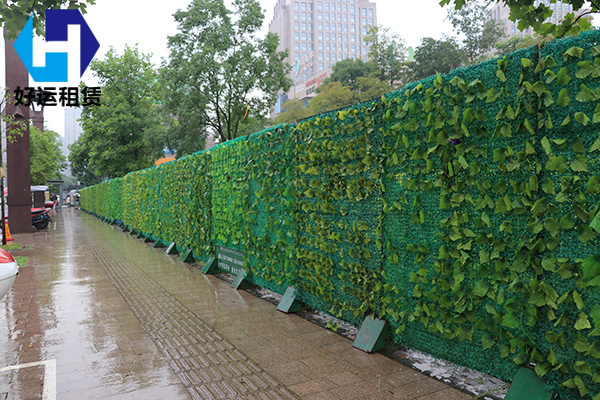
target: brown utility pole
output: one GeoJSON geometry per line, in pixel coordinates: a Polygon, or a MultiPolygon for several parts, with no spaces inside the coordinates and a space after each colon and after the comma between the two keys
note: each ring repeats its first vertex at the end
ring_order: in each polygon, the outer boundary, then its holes
{"type": "MultiPolygon", "coordinates": [[[[25,233],[31,231],[31,210],[32,200],[30,186],[31,181],[30,172],[30,135],[29,128],[30,108],[24,105],[15,106],[10,104],[5,109],[5,113],[16,117],[17,122],[24,122],[24,126],[21,130],[22,135],[15,135],[11,140],[7,140],[7,178],[8,194],[7,201],[9,212],[9,225],[12,233],[25,233]]],[[[22,89],[29,86],[29,74],[13,46],[15,39],[6,40],[6,28],[4,26],[6,83],[8,93],[13,93],[18,85],[22,89]]],[[[18,127],[7,123],[7,133],[18,127]]]]}

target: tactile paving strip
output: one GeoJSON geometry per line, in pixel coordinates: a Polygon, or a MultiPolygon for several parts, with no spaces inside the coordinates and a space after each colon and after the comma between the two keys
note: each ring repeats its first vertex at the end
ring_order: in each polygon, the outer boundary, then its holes
{"type": "Polygon", "coordinates": [[[268,374],[259,366],[251,361],[240,351],[210,328],[196,315],[183,306],[169,293],[145,274],[135,264],[99,235],[92,235],[85,231],[81,231],[82,236],[126,301],[163,355],[169,362],[171,368],[194,399],[246,399],[251,400],[300,399],[296,395],[268,374]]]}

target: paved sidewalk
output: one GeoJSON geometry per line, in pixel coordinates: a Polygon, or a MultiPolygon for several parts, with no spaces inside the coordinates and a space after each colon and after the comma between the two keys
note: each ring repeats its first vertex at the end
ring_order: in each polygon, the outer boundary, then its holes
{"type": "Polygon", "coordinates": [[[47,230],[14,236],[16,242],[31,248],[12,253],[29,256],[28,265],[22,267],[12,290],[0,303],[0,349],[7,349],[0,354],[0,399],[174,399],[394,399],[447,400],[470,399],[467,395],[378,354],[367,354],[351,347],[351,341],[296,316],[277,312],[273,305],[246,292],[233,290],[228,283],[207,275],[180,260],[82,212],[64,208],[47,230]]]}

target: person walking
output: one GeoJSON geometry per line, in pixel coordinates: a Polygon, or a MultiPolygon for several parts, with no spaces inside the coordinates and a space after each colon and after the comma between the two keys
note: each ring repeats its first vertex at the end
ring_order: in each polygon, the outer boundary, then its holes
{"type": "Polygon", "coordinates": [[[67,207],[70,207],[71,201],[71,196],[69,195],[67,195],[66,199],[66,203],[67,207]]]}

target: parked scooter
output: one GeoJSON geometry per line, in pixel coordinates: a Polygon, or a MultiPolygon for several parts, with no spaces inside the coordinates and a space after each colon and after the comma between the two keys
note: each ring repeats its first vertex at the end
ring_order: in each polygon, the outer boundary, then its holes
{"type": "Polygon", "coordinates": [[[32,220],[32,225],[38,229],[45,229],[51,221],[49,214],[50,208],[31,208],[32,220]]]}

